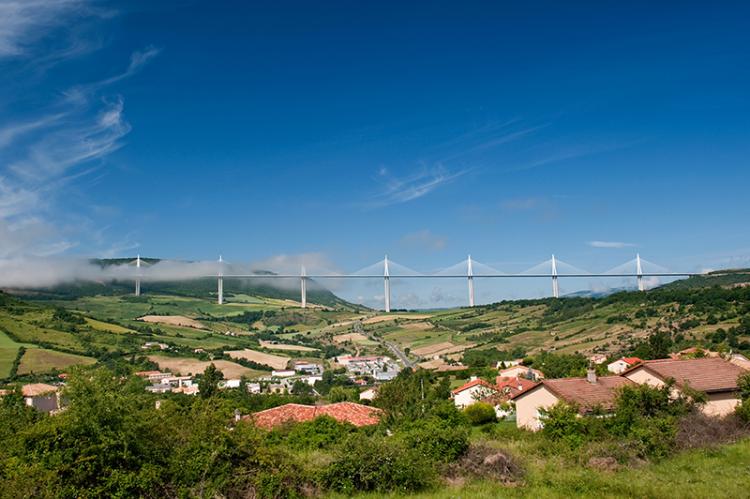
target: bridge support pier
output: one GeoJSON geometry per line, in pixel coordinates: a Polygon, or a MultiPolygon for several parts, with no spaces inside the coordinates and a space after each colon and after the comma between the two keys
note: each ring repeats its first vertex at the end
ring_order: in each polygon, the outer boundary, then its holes
{"type": "Polygon", "coordinates": [[[638,288],[641,292],[645,291],[645,286],[643,280],[643,273],[641,259],[639,254],[637,254],[636,261],[636,268],[637,282],[638,288]]]}
{"type": "Polygon", "coordinates": [[[221,254],[218,261],[219,265],[219,269],[217,281],[217,288],[218,304],[221,305],[224,303],[223,290],[223,259],[221,254]]]}
{"type": "Polygon", "coordinates": [[[306,308],[307,301],[306,276],[306,270],[303,264],[301,267],[300,283],[301,295],[301,306],[303,309],[306,308]]]}
{"type": "Polygon", "coordinates": [[[556,259],[554,255],[552,255],[552,289],[554,298],[559,298],[560,296],[558,277],[557,264],[556,259]]]}
{"type": "Polygon", "coordinates": [[[136,297],[141,295],[141,262],[140,255],[138,255],[136,260],[136,264],[137,272],[135,282],[135,291],[134,293],[136,297]]]}
{"type": "Polygon", "coordinates": [[[388,258],[386,254],[384,261],[384,311],[388,314],[391,310],[390,284],[389,268],[388,258]]]}
{"type": "Polygon", "coordinates": [[[475,305],[474,283],[473,278],[473,270],[471,256],[469,255],[467,259],[467,278],[468,282],[469,302],[469,307],[474,307],[475,305]]]}

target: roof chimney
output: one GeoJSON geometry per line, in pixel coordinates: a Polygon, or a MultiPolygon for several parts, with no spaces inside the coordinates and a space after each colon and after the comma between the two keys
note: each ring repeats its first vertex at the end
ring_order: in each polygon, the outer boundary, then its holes
{"type": "Polygon", "coordinates": [[[479,378],[476,376],[471,376],[470,379],[470,381],[475,381],[479,378]]]}
{"type": "Polygon", "coordinates": [[[587,381],[592,384],[596,384],[597,382],[597,378],[596,371],[593,367],[589,367],[587,371],[587,381]]]}

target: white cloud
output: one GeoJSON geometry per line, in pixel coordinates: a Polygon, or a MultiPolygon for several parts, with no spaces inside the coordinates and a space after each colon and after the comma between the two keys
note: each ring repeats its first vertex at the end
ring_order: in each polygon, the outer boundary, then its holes
{"type": "Polygon", "coordinates": [[[34,42],[42,38],[49,30],[64,25],[74,13],[85,7],[86,2],[82,0],[2,0],[0,4],[0,58],[21,56],[27,53],[34,42]]]}
{"type": "Polygon", "coordinates": [[[372,207],[381,207],[404,203],[415,200],[427,195],[440,187],[449,183],[465,174],[470,170],[450,171],[441,166],[433,168],[426,168],[416,173],[403,177],[392,176],[386,168],[379,168],[377,180],[385,184],[382,191],[374,196],[368,204],[372,207]]]}
{"type": "Polygon", "coordinates": [[[614,241],[590,241],[586,244],[594,248],[609,249],[618,249],[635,247],[638,245],[631,243],[622,242],[614,241]]]}

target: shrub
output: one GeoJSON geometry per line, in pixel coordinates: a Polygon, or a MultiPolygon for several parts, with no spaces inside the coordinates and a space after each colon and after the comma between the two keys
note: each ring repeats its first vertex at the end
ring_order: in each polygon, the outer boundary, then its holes
{"type": "Polygon", "coordinates": [[[523,478],[523,470],[508,452],[479,445],[472,445],[460,459],[446,467],[446,476],[453,479],[468,477],[493,480],[508,484],[517,483],[523,478]]]}
{"type": "Polygon", "coordinates": [[[477,402],[465,408],[464,413],[469,421],[473,425],[479,425],[494,422],[496,421],[496,414],[493,406],[490,404],[482,402],[477,402]]]}
{"type": "Polygon", "coordinates": [[[413,449],[409,449],[397,441],[387,440],[383,437],[357,437],[348,439],[339,448],[332,462],[321,472],[320,481],[324,487],[350,495],[359,491],[369,491],[386,492],[391,491],[410,492],[422,490],[433,484],[436,476],[435,471],[430,462],[424,459],[413,449]]]}
{"type": "Polygon", "coordinates": [[[679,422],[676,437],[676,447],[681,450],[710,447],[717,445],[735,442],[750,435],[750,425],[741,419],[740,414],[731,414],[724,417],[711,417],[699,412],[695,412],[683,417],[679,422]]]}
{"type": "Polygon", "coordinates": [[[351,432],[356,431],[355,427],[350,424],[340,423],[330,416],[323,415],[311,421],[291,424],[272,431],[269,437],[272,439],[277,438],[284,441],[285,444],[294,449],[306,450],[307,449],[321,449],[333,447],[338,442],[347,436],[351,432]]]}
{"type": "Polygon", "coordinates": [[[581,445],[586,438],[586,425],[587,421],[580,415],[578,406],[573,404],[559,403],[542,412],[542,417],[544,422],[544,426],[542,432],[545,437],[555,441],[563,441],[571,447],[577,447],[581,445]]]}
{"type": "Polygon", "coordinates": [[[750,399],[745,399],[736,409],[736,414],[739,419],[745,423],[750,423],[750,399]]]}
{"type": "Polygon", "coordinates": [[[453,425],[446,421],[435,418],[425,420],[419,420],[403,428],[397,435],[407,448],[413,449],[423,457],[436,462],[450,462],[462,455],[468,447],[468,440],[469,432],[465,427],[453,425]]]}

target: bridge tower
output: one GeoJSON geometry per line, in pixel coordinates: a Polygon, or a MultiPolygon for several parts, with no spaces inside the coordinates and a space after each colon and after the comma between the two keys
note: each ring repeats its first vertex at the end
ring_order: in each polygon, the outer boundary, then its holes
{"type": "Polygon", "coordinates": [[[553,298],[559,298],[559,287],[558,278],[557,263],[554,253],[551,260],[552,272],[552,282],[553,298]]]}
{"type": "Polygon", "coordinates": [[[135,296],[141,296],[141,259],[138,253],[136,261],[136,267],[135,292],[135,296]]]}
{"type": "Polygon", "coordinates": [[[306,279],[307,281],[306,274],[306,270],[304,265],[302,265],[301,268],[300,280],[301,298],[301,306],[303,309],[306,308],[307,298],[306,279]]]}
{"type": "Polygon", "coordinates": [[[219,268],[218,266],[217,286],[218,304],[222,305],[224,301],[223,290],[223,266],[224,268],[222,255],[220,255],[218,261],[219,268]]]}
{"type": "Polygon", "coordinates": [[[468,255],[467,262],[467,277],[468,281],[469,303],[470,308],[475,306],[474,284],[473,279],[473,271],[472,260],[470,255],[468,255]]]}
{"type": "Polygon", "coordinates": [[[636,259],[636,268],[637,282],[639,291],[645,291],[645,286],[643,280],[643,275],[642,264],[640,254],[637,254],[636,259]]]}
{"type": "Polygon", "coordinates": [[[390,298],[390,285],[389,264],[387,254],[384,260],[384,309],[386,313],[389,313],[391,308],[390,298]]]}

